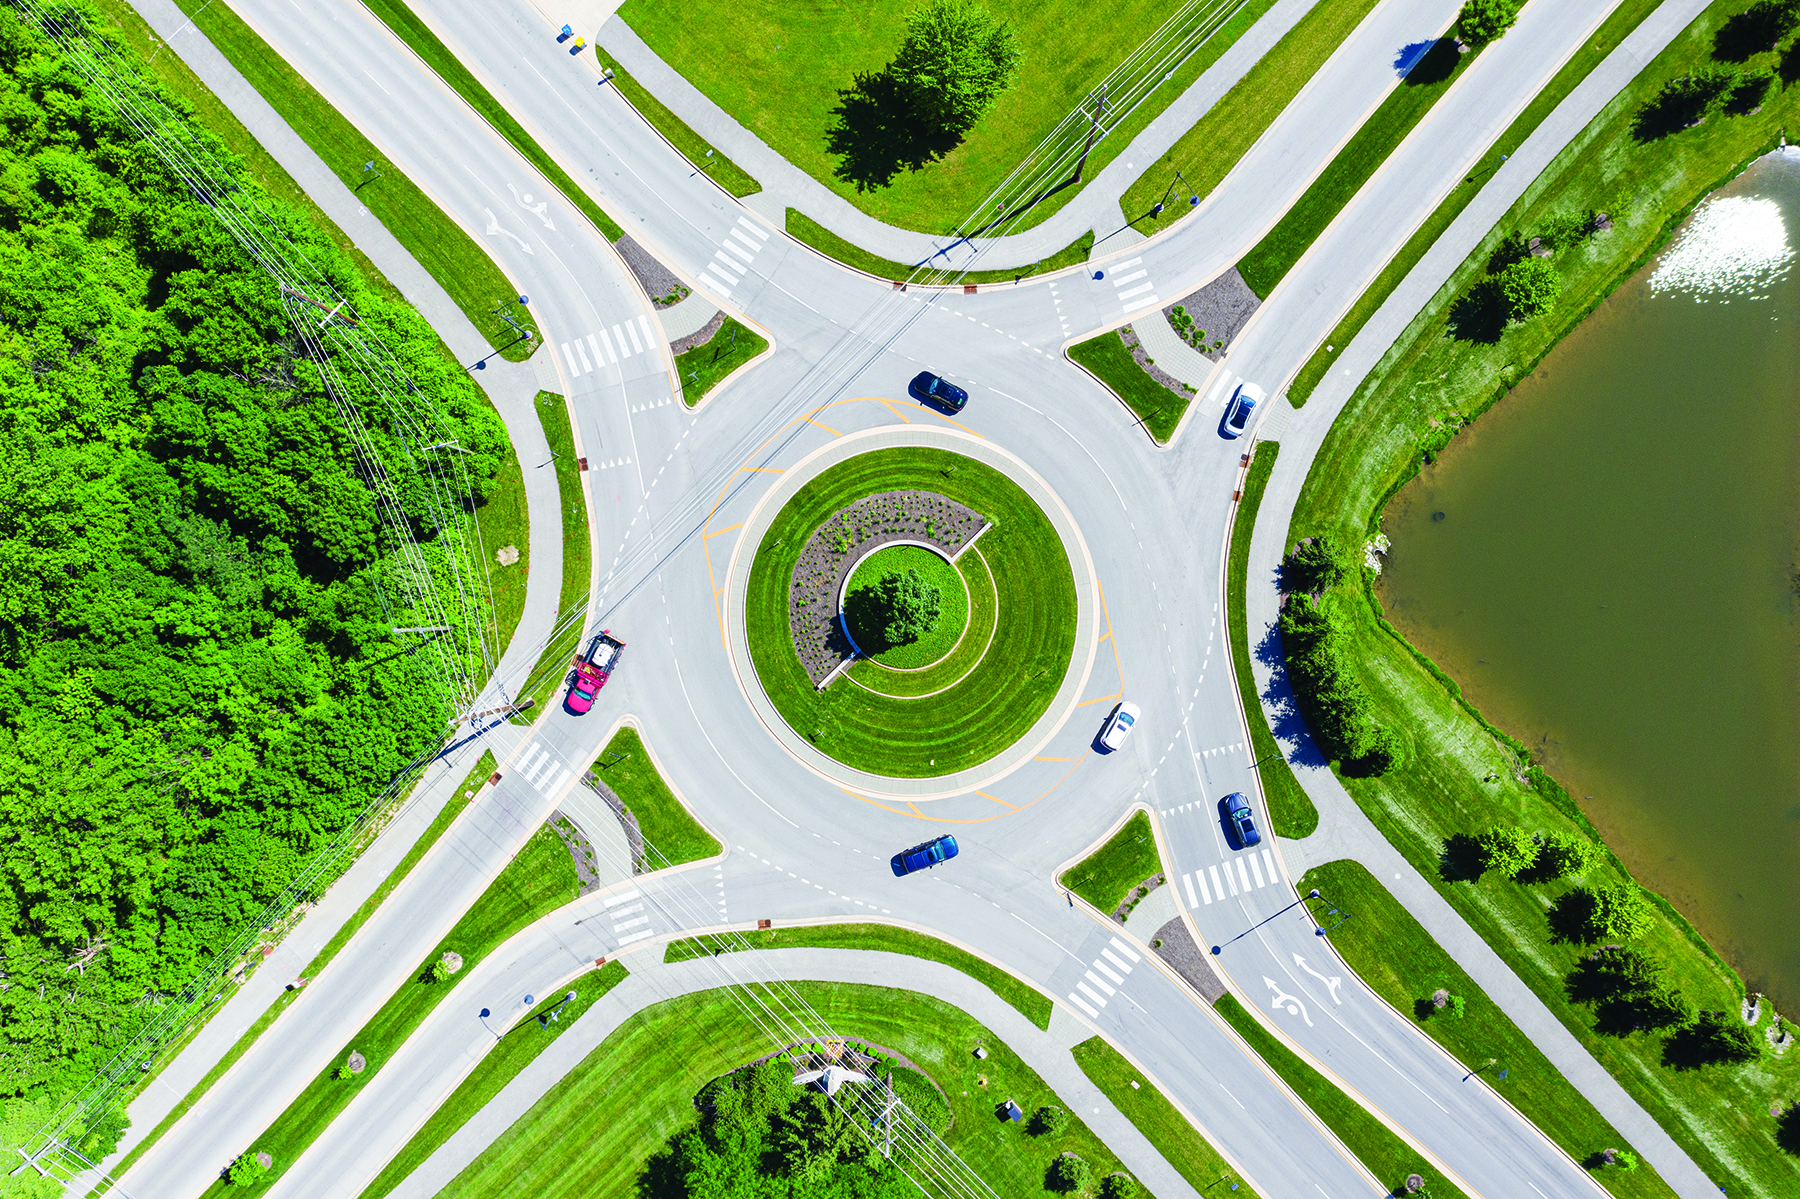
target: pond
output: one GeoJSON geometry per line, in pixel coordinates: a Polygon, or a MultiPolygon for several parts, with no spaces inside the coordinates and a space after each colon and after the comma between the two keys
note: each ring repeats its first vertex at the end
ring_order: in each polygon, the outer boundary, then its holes
{"type": "Polygon", "coordinates": [[[1534,372],[1393,499],[1383,525],[1393,544],[1379,594],[1396,627],[1461,683],[1469,700],[1531,750],[1576,797],[1638,879],[1668,897],[1742,973],[1750,990],[1769,993],[1783,1011],[1800,1011],[1800,360],[1800,278],[1792,266],[1800,236],[1800,156],[1768,155],[1700,206],[1667,247],[1563,340],[1534,372]]]}

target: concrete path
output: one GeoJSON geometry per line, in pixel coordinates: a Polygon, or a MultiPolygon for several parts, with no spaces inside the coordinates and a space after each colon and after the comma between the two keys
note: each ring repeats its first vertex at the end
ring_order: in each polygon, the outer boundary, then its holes
{"type": "MultiPolygon", "coordinates": [[[[614,16],[597,29],[596,43],[675,114],[760,183],[764,191],[748,203],[780,225],[785,208],[792,207],[866,251],[903,264],[917,264],[957,243],[948,233],[911,231],[877,220],[787,160],[665,63],[622,19],[614,16]]],[[[987,270],[1027,265],[1057,253],[1091,229],[1101,239],[1121,227],[1119,197],[1304,16],[1318,0],[1280,0],[1082,188],[1079,194],[1045,222],[1018,234],[984,241],[980,266],[987,270]]],[[[940,265],[965,263],[973,252],[966,244],[939,260],[940,265]]],[[[962,220],[967,213],[943,213],[946,223],[962,220]]],[[[980,197],[970,197],[971,212],[980,210],[980,197]]],[[[1106,246],[1109,252],[1122,246],[1115,240],[1106,246]]]]}
{"type": "MultiPolygon", "coordinates": [[[[1275,634],[1279,600],[1274,583],[1294,509],[1316,453],[1339,413],[1366,377],[1456,269],[1561,152],[1623,87],[1706,7],[1706,0],[1666,0],[1542,122],[1416,265],[1349,345],[1341,348],[1337,364],[1281,432],[1282,450],[1262,501],[1251,547],[1247,601],[1250,644],[1256,647],[1275,634]]],[[[1424,927],[1681,1196],[1694,1199],[1718,1194],[1718,1187],[1595,1059],[1472,928],[1375,828],[1329,769],[1311,764],[1318,757],[1309,744],[1285,738],[1293,771],[1321,814],[1320,830],[1302,842],[1284,844],[1298,849],[1308,867],[1347,856],[1365,863],[1418,919],[1424,927]]],[[[1271,728],[1289,730],[1293,723],[1269,709],[1267,697],[1285,688],[1261,657],[1253,654],[1255,679],[1271,728]]],[[[1285,379],[1305,360],[1290,351],[1285,379]]],[[[1353,240],[1358,230],[1353,225],[1332,231],[1353,240]]]]}
{"type": "MultiPolygon", "coordinates": [[[[967,974],[939,963],[886,952],[820,949],[757,950],[761,976],[890,987],[899,986],[949,1002],[978,1020],[1045,1080],[1063,1104],[1083,1120],[1151,1194],[1167,1199],[1198,1194],[1084,1074],[1069,1049],[1093,1033],[1058,1007],[1048,1031],[1040,1030],[1010,1005],[967,974]]],[[[720,987],[723,977],[708,959],[663,965],[660,944],[654,952],[629,959],[632,974],[594,1005],[558,1039],[554,1052],[542,1053],[390,1193],[393,1199],[430,1199],[445,1188],[499,1136],[573,1071],[589,1068],[587,1057],[624,1023],[648,1007],[678,996],[720,987]]],[[[420,1100],[417,1114],[421,1124],[437,1104],[420,1100]]],[[[836,1030],[854,1036],[854,1027],[836,1030]]]]}

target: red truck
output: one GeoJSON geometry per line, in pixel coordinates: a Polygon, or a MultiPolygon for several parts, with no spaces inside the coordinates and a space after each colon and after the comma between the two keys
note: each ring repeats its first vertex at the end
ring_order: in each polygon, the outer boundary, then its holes
{"type": "Polygon", "coordinates": [[[602,630],[593,640],[584,656],[576,658],[573,663],[573,681],[566,700],[567,707],[573,714],[584,714],[590,710],[598,693],[605,685],[620,659],[625,643],[611,635],[609,630],[602,630]]]}

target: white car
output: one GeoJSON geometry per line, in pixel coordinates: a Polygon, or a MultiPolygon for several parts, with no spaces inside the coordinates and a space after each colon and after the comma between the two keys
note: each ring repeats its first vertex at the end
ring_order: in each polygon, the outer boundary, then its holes
{"type": "Polygon", "coordinates": [[[1254,384],[1246,381],[1239,386],[1227,407],[1220,426],[1220,435],[1226,439],[1236,439],[1246,432],[1253,413],[1266,397],[1260,388],[1254,384]]]}
{"type": "Polygon", "coordinates": [[[1141,714],[1140,709],[1134,704],[1128,701],[1122,701],[1113,710],[1102,729],[1099,739],[1100,745],[1108,752],[1119,749],[1133,730],[1141,714]]]}

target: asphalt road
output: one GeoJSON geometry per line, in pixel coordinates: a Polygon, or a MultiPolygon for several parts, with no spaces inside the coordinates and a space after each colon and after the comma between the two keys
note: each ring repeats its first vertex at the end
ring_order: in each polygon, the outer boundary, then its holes
{"type": "MultiPolygon", "coordinates": [[[[492,252],[531,302],[547,341],[543,378],[569,395],[587,471],[597,578],[593,618],[631,643],[624,666],[589,717],[553,713],[516,740],[502,775],[283,1018],[122,1181],[140,1199],[195,1195],[327,1064],[566,792],[620,713],[637,714],[678,788],[729,846],[717,873],[732,921],[878,915],[942,932],[1041,984],[1145,1064],[1266,1194],[1382,1194],[1189,989],[1143,963],[1103,996],[1088,981],[1114,930],[1066,902],[1049,880],[1138,800],[1158,811],[1185,907],[1237,990],[1291,1040],[1479,1195],[1595,1195],[1585,1172],[1349,975],[1296,900],[1277,854],[1235,855],[1222,843],[1211,804],[1251,780],[1220,616],[1223,554],[1243,446],[1216,437],[1221,388],[1210,388],[1174,449],[1157,451],[1110,396],[1059,358],[1063,341],[1190,291],[1233,261],[1302,190],[1373,102],[1366,60],[1436,33],[1457,7],[1447,0],[1386,0],[1195,218],[1105,264],[1104,279],[1078,272],[972,295],[898,291],[833,267],[763,224],[676,157],[528,7],[421,6],[575,177],[591,182],[637,240],[773,336],[774,352],[693,414],[676,400],[654,315],[600,237],[356,4],[259,0],[237,6],[255,28],[492,252]],[[904,398],[905,381],[925,365],[967,384],[973,398],[959,425],[1031,463],[1074,513],[1095,561],[1108,637],[1075,710],[1034,761],[980,792],[918,805],[850,794],[799,766],[753,717],[725,648],[718,590],[740,524],[778,472],[839,435],[900,421],[942,421],[904,398]],[[964,855],[931,876],[893,879],[886,864],[894,850],[945,827],[957,831],[964,855]],[[1102,759],[1087,748],[1112,698],[1134,698],[1146,716],[1125,750],[1102,759]]],[[[595,958],[632,949],[599,895],[554,913],[480,964],[275,1190],[353,1194],[485,1043],[473,1000],[503,1016],[595,958]]],[[[1498,112],[1522,102],[1610,6],[1538,2],[1508,39],[1518,58],[1485,53],[1445,101],[1498,112]]],[[[707,867],[638,883],[656,935],[719,923],[707,867]]],[[[1418,159],[1412,188],[1388,202],[1384,223],[1409,229],[1463,170],[1453,155],[1418,159]]],[[[1315,282],[1347,305],[1376,264],[1348,251],[1315,282]]],[[[1295,311],[1295,324],[1336,320],[1324,301],[1295,311]]],[[[1444,136],[1435,111],[1414,140],[1476,140],[1444,136]]],[[[1252,378],[1275,383],[1274,347],[1252,378]]]]}

